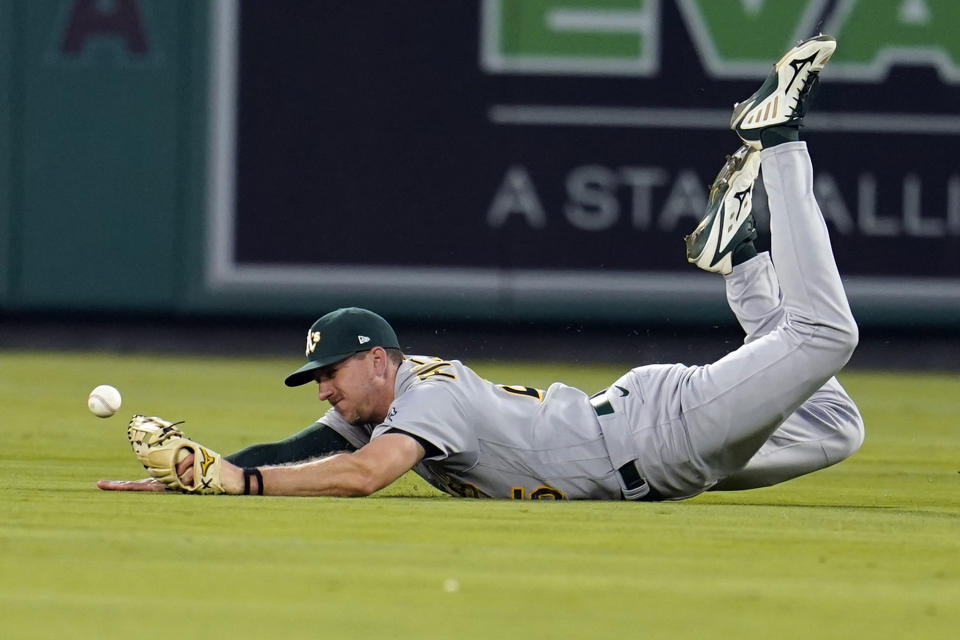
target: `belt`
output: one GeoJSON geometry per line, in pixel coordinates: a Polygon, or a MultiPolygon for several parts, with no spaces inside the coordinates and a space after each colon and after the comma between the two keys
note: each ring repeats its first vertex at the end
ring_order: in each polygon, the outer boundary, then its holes
{"type": "Polygon", "coordinates": [[[624,483],[625,489],[622,491],[625,499],[637,501],[661,501],[665,498],[651,486],[647,482],[639,473],[636,465],[636,461],[630,461],[619,468],[618,471],[624,483]]]}
{"type": "MultiPolygon", "coordinates": [[[[623,465],[617,470],[623,482],[623,492],[624,499],[636,501],[661,501],[665,499],[651,486],[647,482],[640,474],[635,459],[623,465]]],[[[613,414],[614,410],[604,390],[591,397],[590,402],[598,417],[613,414]]]]}

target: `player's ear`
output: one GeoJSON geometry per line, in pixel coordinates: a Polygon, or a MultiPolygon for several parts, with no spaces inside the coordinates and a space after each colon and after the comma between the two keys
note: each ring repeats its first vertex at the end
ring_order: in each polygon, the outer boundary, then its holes
{"type": "Polygon", "coordinates": [[[385,375],[388,367],[388,362],[389,360],[388,355],[382,347],[377,346],[371,349],[370,353],[373,358],[373,365],[375,374],[379,377],[385,375]]]}

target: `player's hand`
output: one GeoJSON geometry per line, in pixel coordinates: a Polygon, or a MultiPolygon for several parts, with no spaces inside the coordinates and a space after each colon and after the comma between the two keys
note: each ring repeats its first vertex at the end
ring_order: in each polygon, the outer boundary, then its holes
{"type": "Polygon", "coordinates": [[[182,483],[186,486],[192,486],[194,475],[194,455],[190,453],[176,465],[176,472],[182,483]]]}
{"type": "MultiPolygon", "coordinates": [[[[156,492],[174,491],[156,479],[151,477],[138,480],[100,480],[95,484],[100,490],[109,491],[156,492]]],[[[227,493],[242,494],[242,469],[229,463],[224,462],[224,485],[227,493]]],[[[189,455],[177,465],[177,473],[184,484],[193,484],[193,454],[189,455]]]]}
{"type": "Polygon", "coordinates": [[[123,491],[146,492],[163,492],[168,490],[164,484],[151,477],[138,480],[100,480],[96,484],[99,489],[107,491],[123,491]]]}
{"type": "Polygon", "coordinates": [[[178,427],[179,423],[173,423],[158,417],[149,417],[138,414],[132,417],[128,425],[127,434],[134,454],[151,475],[169,488],[187,493],[206,494],[218,494],[226,492],[221,483],[222,456],[215,452],[186,437],[178,427]]]}
{"type": "MultiPolygon", "coordinates": [[[[164,492],[168,490],[166,486],[158,480],[152,477],[138,480],[101,480],[97,482],[97,487],[106,491],[164,492]]],[[[191,453],[177,465],[177,473],[183,483],[189,486],[193,481],[193,465],[194,457],[191,453]]]]}

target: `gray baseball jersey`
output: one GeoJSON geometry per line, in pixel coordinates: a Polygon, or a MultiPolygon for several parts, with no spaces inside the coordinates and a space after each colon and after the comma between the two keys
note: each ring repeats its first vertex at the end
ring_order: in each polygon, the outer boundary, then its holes
{"type": "Polygon", "coordinates": [[[595,412],[585,392],[557,382],[545,390],[497,384],[484,379],[459,361],[411,355],[399,366],[394,400],[383,425],[350,425],[332,408],[321,420],[358,447],[383,434],[398,430],[418,438],[428,451],[424,459],[414,470],[437,488],[454,495],[472,497],[519,498],[620,499],[620,488],[595,412]]]}

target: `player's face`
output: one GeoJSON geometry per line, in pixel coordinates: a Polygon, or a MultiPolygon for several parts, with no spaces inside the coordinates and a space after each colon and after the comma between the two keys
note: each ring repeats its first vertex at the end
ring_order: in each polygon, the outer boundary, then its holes
{"type": "Polygon", "coordinates": [[[371,362],[374,358],[368,358],[369,352],[362,352],[332,365],[318,369],[313,378],[318,384],[318,396],[321,401],[327,400],[343,418],[352,424],[380,422],[384,417],[377,415],[376,407],[382,404],[379,400],[379,389],[371,362]]]}

